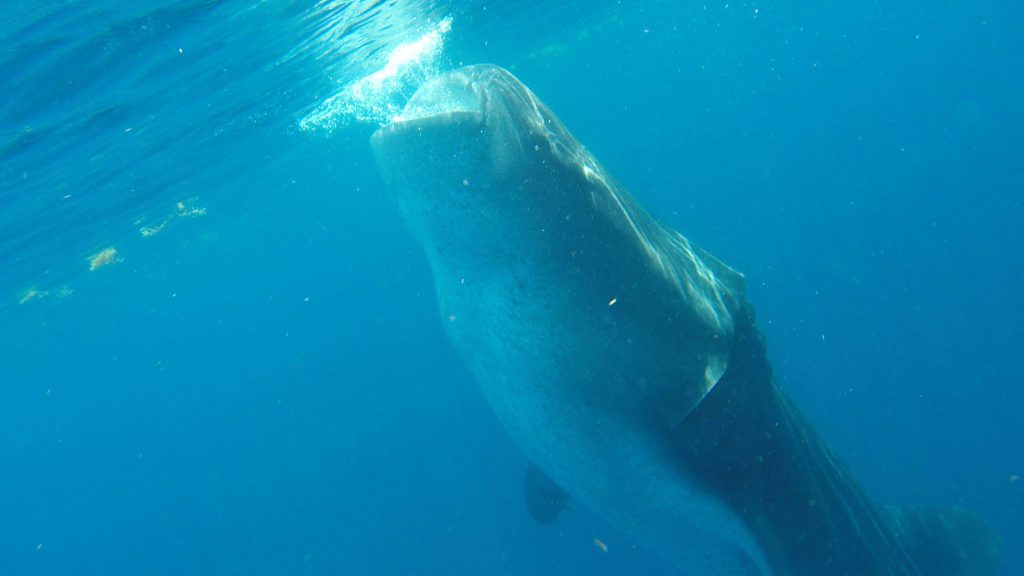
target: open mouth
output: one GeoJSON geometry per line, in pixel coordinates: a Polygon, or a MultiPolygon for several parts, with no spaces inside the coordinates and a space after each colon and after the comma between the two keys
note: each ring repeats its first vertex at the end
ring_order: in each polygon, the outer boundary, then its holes
{"type": "Polygon", "coordinates": [[[472,79],[458,72],[451,72],[425,82],[416,91],[400,113],[392,119],[392,125],[397,128],[404,124],[418,124],[429,119],[446,119],[462,121],[469,121],[478,123],[482,121],[484,104],[482,92],[478,90],[472,79]]]}

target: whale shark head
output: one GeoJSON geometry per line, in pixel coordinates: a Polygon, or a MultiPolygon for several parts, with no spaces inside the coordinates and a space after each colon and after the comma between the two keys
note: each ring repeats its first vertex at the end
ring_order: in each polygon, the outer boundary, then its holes
{"type": "Polygon", "coordinates": [[[578,145],[533,93],[509,73],[495,66],[481,65],[459,69],[422,84],[393,122],[376,132],[371,140],[381,171],[407,223],[434,260],[460,260],[464,266],[480,257],[495,263],[493,251],[513,249],[527,257],[531,246],[539,246],[535,239],[526,238],[541,229],[552,230],[552,224],[592,210],[591,190],[582,185],[566,188],[565,170],[569,166],[575,172],[576,164],[563,162],[559,157],[572,152],[565,147],[578,145]]]}

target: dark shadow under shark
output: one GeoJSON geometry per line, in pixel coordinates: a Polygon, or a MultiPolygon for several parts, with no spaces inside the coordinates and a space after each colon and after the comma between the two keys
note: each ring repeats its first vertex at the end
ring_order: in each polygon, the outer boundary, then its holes
{"type": "Polygon", "coordinates": [[[535,464],[527,472],[527,498],[531,513],[543,522],[553,521],[570,495],[694,574],[757,576],[989,576],[996,570],[1000,541],[991,528],[974,514],[954,508],[889,507],[874,503],[863,493],[842,463],[776,385],[751,308],[744,298],[742,276],[650,217],[522,83],[499,67],[480,65],[452,71],[421,86],[399,117],[373,135],[372,143],[379,168],[404,218],[429,257],[447,335],[469,366],[502,423],[535,464]]]}

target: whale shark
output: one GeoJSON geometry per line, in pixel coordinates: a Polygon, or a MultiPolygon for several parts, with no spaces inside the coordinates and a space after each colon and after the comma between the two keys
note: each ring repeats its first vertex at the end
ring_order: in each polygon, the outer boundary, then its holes
{"type": "Polygon", "coordinates": [[[447,337],[470,370],[505,429],[530,459],[525,489],[529,511],[541,522],[553,522],[571,497],[690,575],[710,576],[988,576],[997,570],[1001,540],[987,523],[971,512],[951,507],[899,507],[876,503],[859,487],[852,474],[778,386],[750,303],[745,298],[743,276],[650,215],[587,151],[534,93],[508,71],[493,65],[474,65],[447,72],[420,85],[397,117],[371,135],[371,144],[384,184],[431,266],[440,315],[447,337]]]}

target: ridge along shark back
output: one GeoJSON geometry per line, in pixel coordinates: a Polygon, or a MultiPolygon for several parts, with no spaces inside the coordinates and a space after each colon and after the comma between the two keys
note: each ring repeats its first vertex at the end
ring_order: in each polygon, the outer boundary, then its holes
{"type": "Polygon", "coordinates": [[[526,479],[529,511],[541,521],[552,522],[569,497],[578,500],[645,545],[654,548],[690,574],[750,576],[989,576],[997,568],[1000,540],[993,530],[973,513],[953,508],[890,507],[874,503],[857,485],[851,474],[776,385],[740,274],[653,219],[587,152],[528,88],[501,67],[478,65],[455,70],[422,84],[400,115],[370,139],[380,172],[403,217],[431,262],[440,312],[449,339],[470,368],[503,426],[532,460],[526,479]]]}

